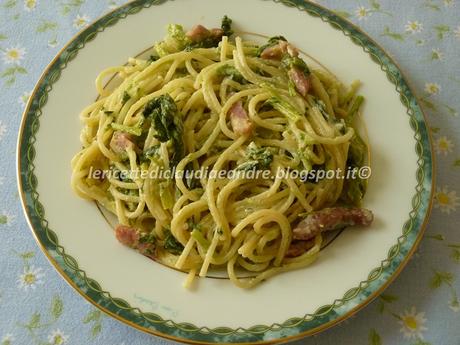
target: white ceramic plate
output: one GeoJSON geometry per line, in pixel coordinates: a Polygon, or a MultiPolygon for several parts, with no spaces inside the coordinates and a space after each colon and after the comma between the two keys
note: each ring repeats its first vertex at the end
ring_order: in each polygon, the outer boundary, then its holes
{"type": "Polygon", "coordinates": [[[165,1],[138,0],[122,7],[97,21],[72,40],[49,65],[36,87],[24,115],[18,145],[18,181],[25,212],[35,237],[52,263],[69,283],[92,303],[118,319],[144,331],[177,340],[201,343],[244,343],[275,342],[312,334],[335,324],[357,311],[383,290],[402,268],[420,240],[431,204],[432,184],[432,161],[429,134],[421,111],[401,72],[384,51],[352,24],[321,7],[304,1],[222,0],[187,0],[165,1]],[[367,126],[372,158],[372,175],[364,204],[375,212],[376,220],[368,231],[347,230],[321,253],[319,260],[308,268],[279,275],[250,291],[235,288],[227,279],[200,279],[198,289],[190,291],[182,287],[184,274],[156,263],[119,244],[95,204],[76,197],[70,187],[70,159],[80,149],[78,112],[95,98],[94,79],[103,68],[125,63],[128,57],[138,54],[163,37],[165,25],[172,22],[189,27],[197,23],[216,27],[224,13],[234,19],[237,29],[272,36],[281,34],[319,61],[346,83],[358,78],[364,83],[361,92],[366,98],[364,117],[367,126]]]}

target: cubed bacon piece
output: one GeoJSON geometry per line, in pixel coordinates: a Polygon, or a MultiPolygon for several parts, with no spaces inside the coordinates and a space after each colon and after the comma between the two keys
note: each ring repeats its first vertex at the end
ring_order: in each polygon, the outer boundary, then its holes
{"type": "Polygon", "coordinates": [[[195,42],[199,42],[207,38],[211,35],[211,32],[205,27],[201,25],[196,25],[190,30],[186,33],[186,35],[191,41],[195,42]]]}
{"type": "Polygon", "coordinates": [[[291,79],[295,86],[297,90],[301,95],[305,97],[307,94],[310,88],[310,81],[308,76],[306,76],[304,72],[299,69],[294,67],[289,70],[288,73],[289,78],[291,79]]]}
{"type": "Polygon", "coordinates": [[[123,225],[118,225],[115,230],[115,235],[119,242],[131,248],[136,249],[142,254],[151,258],[154,258],[154,253],[155,245],[152,241],[145,240],[145,236],[142,236],[140,232],[136,229],[132,227],[123,225]]]}
{"type": "Polygon", "coordinates": [[[127,133],[119,131],[115,131],[110,142],[110,146],[113,151],[117,154],[120,154],[125,153],[128,148],[133,148],[134,146],[131,135],[127,133]]]}
{"type": "Polygon", "coordinates": [[[152,243],[139,243],[137,249],[141,254],[151,258],[154,258],[154,253],[155,245],[152,243]]]}
{"type": "Polygon", "coordinates": [[[214,39],[219,39],[219,40],[223,37],[224,33],[224,31],[222,29],[218,28],[214,28],[210,30],[210,37],[212,37],[214,39]]]}
{"type": "Polygon", "coordinates": [[[236,134],[241,135],[245,135],[249,134],[252,130],[252,124],[245,109],[244,109],[242,101],[239,101],[234,104],[230,110],[230,119],[233,130],[236,134]]]}
{"type": "Polygon", "coordinates": [[[311,213],[293,229],[293,240],[300,240],[304,241],[312,239],[321,232],[334,230],[348,226],[369,226],[373,220],[373,213],[369,210],[362,208],[331,207],[311,213]]]}
{"type": "Polygon", "coordinates": [[[139,242],[140,236],[138,231],[134,228],[128,226],[122,225],[118,225],[115,230],[116,237],[120,243],[121,243],[131,248],[137,248],[139,244],[139,242]]]}
{"type": "Polygon", "coordinates": [[[303,241],[299,241],[296,240],[292,241],[285,255],[286,257],[291,258],[300,256],[305,253],[313,247],[315,243],[314,240],[303,241]]]}
{"type": "Polygon", "coordinates": [[[260,56],[265,59],[280,60],[282,59],[283,55],[287,53],[294,57],[298,57],[299,53],[298,49],[286,41],[280,40],[278,44],[268,47],[262,51],[261,55],[260,56]]]}
{"type": "Polygon", "coordinates": [[[262,57],[260,58],[266,59],[281,60],[281,59],[283,55],[283,51],[280,45],[281,44],[278,44],[267,48],[263,50],[260,56],[262,57]]]}

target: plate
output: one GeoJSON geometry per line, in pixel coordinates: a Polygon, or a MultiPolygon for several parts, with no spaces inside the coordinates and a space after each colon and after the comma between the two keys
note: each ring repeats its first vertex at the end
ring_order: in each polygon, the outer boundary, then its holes
{"type": "Polygon", "coordinates": [[[98,20],[70,41],[46,69],[35,88],[24,113],[18,140],[18,183],[24,210],[34,236],[54,267],[86,299],[115,318],[140,330],[167,338],[192,343],[276,343],[313,334],[332,326],[352,315],[381,293],[404,267],[420,240],[431,208],[434,178],[430,135],[421,109],[404,76],[392,59],[373,41],[355,26],[321,6],[300,0],[187,0],[165,1],[138,0],[121,7],[98,20]],[[364,205],[374,211],[376,219],[369,231],[348,230],[324,248],[317,262],[308,268],[279,275],[251,290],[238,289],[225,279],[201,278],[197,289],[187,290],[182,287],[184,274],[154,262],[119,244],[113,235],[113,231],[96,206],[75,196],[70,187],[70,159],[80,149],[78,112],[95,99],[94,81],[100,70],[125,63],[128,57],[143,51],[162,38],[166,24],[173,22],[189,27],[197,23],[214,27],[225,14],[234,19],[237,29],[269,36],[283,35],[308,54],[319,61],[346,83],[358,78],[364,83],[361,92],[367,100],[363,111],[371,149],[372,174],[364,205]]]}

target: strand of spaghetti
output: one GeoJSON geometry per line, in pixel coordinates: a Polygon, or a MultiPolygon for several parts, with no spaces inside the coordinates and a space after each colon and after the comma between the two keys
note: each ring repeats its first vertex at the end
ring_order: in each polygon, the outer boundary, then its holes
{"type": "MultiPolygon", "coordinates": [[[[206,186],[205,193],[207,199],[209,210],[212,216],[217,227],[222,228],[222,214],[224,210],[219,210],[216,205],[215,186],[216,182],[216,178],[209,178],[206,186]]],[[[247,138],[247,136],[242,136],[236,140],[233,144],[222,153],[214,165],[213,170],[218,173],[222,168],[223,164],[228,160],[229,153],[230,154],[239,148],[247,138]]],[[[223,228],[223,234],[222,236],[225,240],[224,244],[224,248],[228,248],[230,246],[230,242],[231,238],[230,234],[227,230],[227,228],[223,228]]]]}
{"type": "Polygon", "coordinates": [[[191,203],[182,208],[173,218],[171,222],[171,232],[174,236],[181,244],[185,246],[188,240],[187,235],[190,235],[186,230],[186,221],[191,217],[197,212],[201,212],[206,210],[208,206],[206,200],[202,199],[191,203]]]}
{"type": "Polygon", "coordinates": [[[187,278],[184,280],[183,287],[189,289],[191,288],[197,272],[197,270],[196,268],[192,268],[187,275],[187,278]]]}
{"type": "Polygon", "coordinates": [[[182,268],[184,265],[186,260],[189,255],[195,244],[195,241],[193,237],[190,237],[181,254],[175,264],[175,267],[178,269],[182,269],[182,268]]]}
{"type": "Polygon", "coordinates": [[[202,277],[206,276],[209,266],[211,262],[211,259],[214,253],[216,248],[219,241],[219,236],[217,231],[214,231],[214,235],[210,245],[208,249],[199,273],[199,276],[202,277]]]}
{"type": "Polygon", "coordinates": [[[95,83],[98,94],[103,97],[108,95],[109,93],[110,95],[110,91],[104,89],[104,78],[110,75],[112,75],[122,71],[124,68],[124,66],[116,66],[118,67],[114,67],[108,68],[102,71],[97,77],[95,83]]]}

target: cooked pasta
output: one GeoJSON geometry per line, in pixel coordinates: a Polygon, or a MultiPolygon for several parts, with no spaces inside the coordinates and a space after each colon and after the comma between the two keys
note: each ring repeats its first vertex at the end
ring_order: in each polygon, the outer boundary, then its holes
{"type": "Polygon", "coordinates": [[[117,216],[119,224],[115,232],[120,241],[159,261],[189,273],[184,284],[190,286],[195,276],[205,277],[211,269],[226,268],[231,281],[242,288],[249,288],[278,273],[310,265],[319,254],[323,235],[319,232],[303,239],[297,239],[295,229],[305,216],[325,209],[333,213],[336,205],[357,206],[365,192],[365,181],[339,178],[306,179],[301,177],[293,178],[286,173],[295,171],[346,170],[364,164],[368,149],[351,125],[363,99],[356,95],[357,83],[348,89],[333,75],[321,68],[311,68],[300,58],[298,50],[281,36],[272,38],[264,46],[232,36],[231,21],[225,17],[221,29],[207,29],[198,25],[186,34],[180,25],[170,25],[165,40],[156,44],[150,59],[131,58],[126,65],[105,69],[95,81],[99,98],[80,113],[83,126],[81,134],[82,149],[72,160],[72,187],[79,196],[96,201],[117,216]],[[118,80],[116,87],[104,87],[105,80],[116,73],[118,80]],[[239,271],[251,272],[250,277],[242,278],[239,271]],[[169,171],[171,176],[158,174],[169,171]]]}

